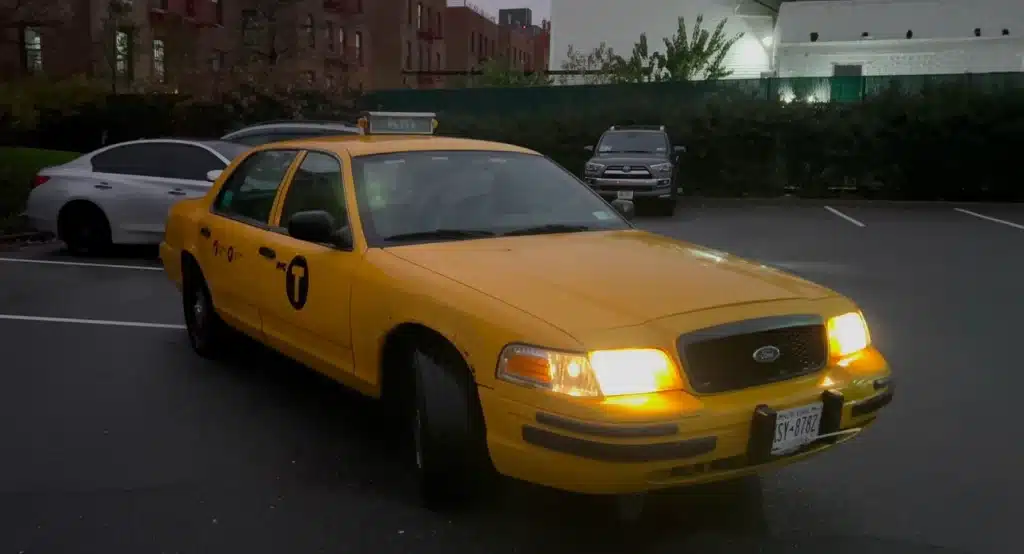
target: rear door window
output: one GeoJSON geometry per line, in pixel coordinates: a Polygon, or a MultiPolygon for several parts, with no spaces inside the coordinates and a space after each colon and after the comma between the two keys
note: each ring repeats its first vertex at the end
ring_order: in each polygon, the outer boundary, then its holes
{"type": "Polygon", "coordinates": [[[142,143],[117,146],[93,156],[90,161],[94,172],[159,177],[164,176],[164,163],[161,159],[160,145],[156,143],[142,143]]]}
{"type": "Polygon", "coordinates": [[[263,225],[269,224],[270,216],[277,193],[288,170],[298,153],[298,150],[263,150],[252,154],[240,163],[227,179],[213,205],[214,212],[225,216],[244,220],[263,225]]]}

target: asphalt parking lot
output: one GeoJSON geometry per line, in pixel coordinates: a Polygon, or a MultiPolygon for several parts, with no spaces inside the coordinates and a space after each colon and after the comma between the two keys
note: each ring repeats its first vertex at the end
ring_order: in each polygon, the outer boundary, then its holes
{"type": "Polygon", "coordinates": [[[641,227],[789,269],[853,297],[864,309],[876,342],[892,362],[900,385],[895,401],[872,429],[848,445],[761,478],[762,494],[732,499],[713,487],[664,495],[642,521],[627,527],[590,499],[526,487],[512,487],[507,498],[469,513],[438,515],[419,508],[391,445],[368,423],[376,406],[259,348],[243,348],[229,362],[215,363],[197,358],[187,345],[177,293],[145,249],[108,259],[75,260],[49,245],[0,254],[0,328],[4,376],[0,400],[0,552],[33,553],[247,552],[503,553],[562,552],[670,553],[701,552],[900,553],[939,552],[999,553],[1016,551],[1017,501],[1024,493],[1024,443],[1013,415],[1024,381],[1016,348],[1024,302],[1024,207],[766,206],[684,206],[673,219],[640,219],[641,227]]]}

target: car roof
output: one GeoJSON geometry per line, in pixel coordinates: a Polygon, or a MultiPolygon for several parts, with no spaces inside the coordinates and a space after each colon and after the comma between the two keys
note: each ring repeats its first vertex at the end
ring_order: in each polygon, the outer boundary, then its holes
{"type": "Polygon", "coordinates": [[[313,121],[272,121],[254,124],[236,129],[222,136],[224,137],[261,131],[269,131],[277,129],[318,129],[350,131],[359,133],[362,130],[356,125],[339,122],[313,121]]]}
{"type": "Polygon", "coordinates": [[[398,135],[355,135],[351,136],[327,137],[316,137],[278,142],[258,147],[257,149],[272,149],[285,147],[323,150],[335,152],[346,152],[353,156],[362,156],[388,153],[447,150],[513,152],[540,155],[536,151],[505,143],[472,139],[432,136],[398,135]]]}

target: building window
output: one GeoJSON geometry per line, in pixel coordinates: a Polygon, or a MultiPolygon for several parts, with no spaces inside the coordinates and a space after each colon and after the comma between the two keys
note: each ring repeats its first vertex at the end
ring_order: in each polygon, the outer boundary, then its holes
{"type": "Polygon", "coordinates": [[[344,51],[347,47],[347,39],[345,30],[342,26],[338,30],[338,41],[340,48],[344,51]]]}
{"type": "Polygon", "coordinates": [[[406,0],[405,5],[406,5],[407,19],[407,25],[411,25],[413,22],[412,0],[406,0]]]}
{"type": "Polygon", "coordinates": [[[326,85],[328,89],[334,89],[336,85],[336,81],[334,76],[330,75],[326,77],[326,85]]]}
{"type": "Polygon", "coordinates": [[[407,41],[406,44],[405,61],[404,65],[405,69],[412,69],[412,45],[411,41],[407,41]]]}
{"type": "Polygon", "coordinates": [[[196,2],[195,0],[185,0],[185,9],[187,17],[195,17],[197,13],[196,2]]]}
{"type": "Polygon", "coordinates": [[[442,27],[442,12],[437,12],[436,17],[435,33],[438,37],[443,36],[442,27]]]}
{"type": "Polygon", "coordinates": [[[313,85],[316,79],[316,75],[314,71],[307,71],[303,74],[307,85],[313,85]]]}
{"type": "Polygon", "coordinates": [[[336,51],[336,38],[334,22],[329,20],[325,22],[327,49],[332,52],[336,51]]]}
{"type": "Polygon", "coordinates": [[[210,67],[213,72],[220,72],[225,64],[225,54],[223,51],[219,51],[210,56],[209,63],[210,67]]]}
{"type": "Polygon", "coordinates": [[[416,29],[423,29],[423,7],[422,3],[418,3],[416,13],[416,29]]]}
{"type": "Polygon", "coordinates": [[[358,63],[361,67],[363,64],[363,55],[362,32],[356,32],[354,36],[355,38],[355,56],[358,63]]]}
{"type": "Polygon", "coordinates": [[[23,54],[23,62],[26,72],[33,74],[40,73],[43,69],[41,29],[37,27],[25,27],[22,32],[23,54]]]}
{"type": "Polygon", "coordinates": [[[215,5],[215,11],[216,23],[222,26],[224,23],[224,19],[223,0],[213,0],[215,5]]]}
{"type": "Polygon", "coordinates": [[[442,67],[442,58],[440,53],[436,53],[436,66],[438,70],[444,69],[442,67]]]}
{"type": "Polygon", "coordinates": [[[476,34],[475,32],[471,32],[470,38],[469,47],[471,53],[475,53],[475,46],[477,41],[476,38],[476,34]]]}
{"type": "Polygon", "coordinates": [[[165,59],[165,45],[163,40],[159,39],[153,39],[153,46],[152,56],[153,64],[153,74],[155,81],[161,84],[166,84],[165,59]]]}
{"type": "Polygon", "coordinates": [[[133,78],[133,33],[131,29],[118,29],[115,34],[114,52],[115,58],[115,70],[118,77],[129,79],[133,78]]]}
{"type": "Polygon", "coordinates": [[[303,25],[303,31],[306,35],[307,39],[307,46],[312,49],[316,47],[315,32],[315,22],[312,14],[308,14],[303,25]]]}

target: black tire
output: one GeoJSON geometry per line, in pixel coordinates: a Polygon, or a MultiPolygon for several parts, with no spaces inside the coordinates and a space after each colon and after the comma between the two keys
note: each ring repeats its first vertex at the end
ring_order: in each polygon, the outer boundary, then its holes
{"type": "Polygon", "coordinates": [[[70,203],[61,210],[58,219],[58,236],[67,246],[68,251],[74,255],[96,255],[101,254],[109,250],[111,246],[111,230],[109,222],[101,209],[92,203],[81,201],[70,203]]]}
{"type": "Polygon", "coordinates": [[[182,292],[182,301],[186,326],[190,344],[195,352],[205,358],[217,358],[225,351],[228,334],[228,329],[226,325],[214,309],[212,296],[201,272],[195,265],[185,265],[182,292]]]}
{"type": "Polygon", "coordinates": [[[414,351],[411,360],[415,379],[413,399],[409,420],[412,431],[413,454],[421,502],[430,509],[458,508],[469,504],[490,488],[494,474],[487,450],[483,419],[475,384],[466,365],[460,356],[443,348],[422,348],[414,351]]]}

